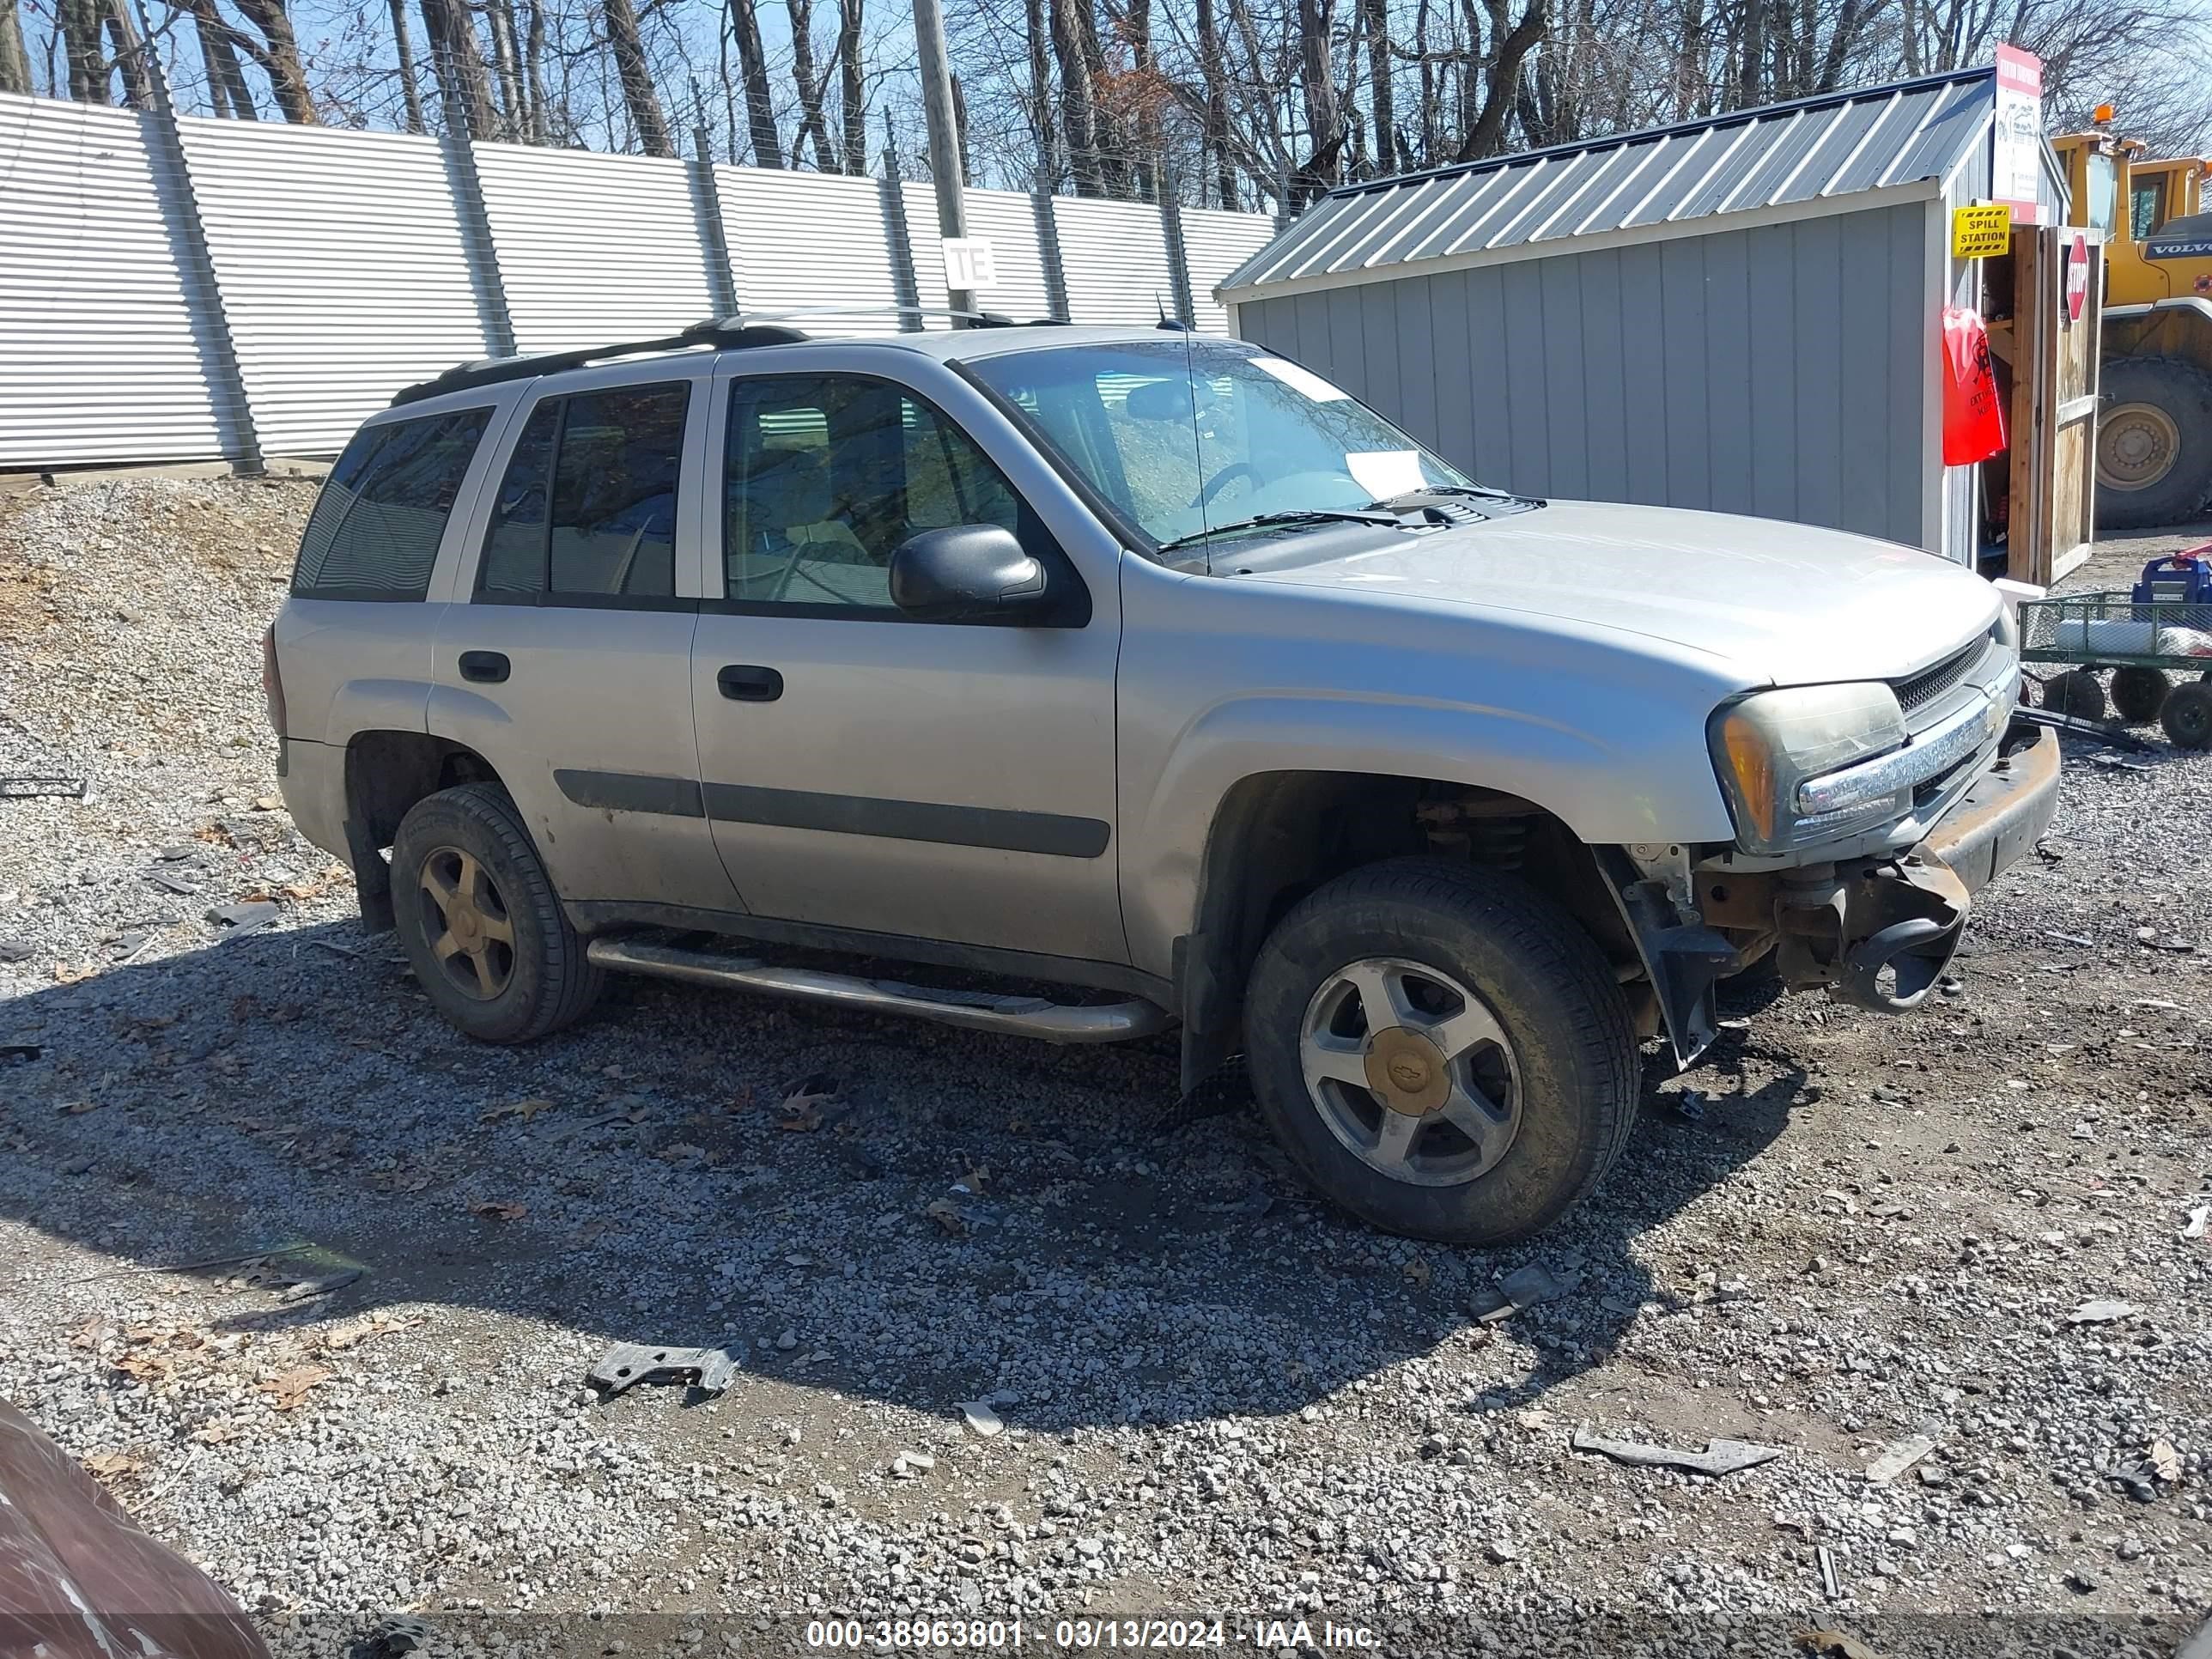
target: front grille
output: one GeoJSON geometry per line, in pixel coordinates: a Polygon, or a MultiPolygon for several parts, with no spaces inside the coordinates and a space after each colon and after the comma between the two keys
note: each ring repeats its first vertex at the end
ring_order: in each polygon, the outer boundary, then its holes
{"type": "Polygon", "coordinates": [[[1989,636],[1982,636],[1912,678],[1891,683],[1901,708],[1907,717],[1929,704],[1964,680],[1981,659],[1991,643],[1989,636]]]}

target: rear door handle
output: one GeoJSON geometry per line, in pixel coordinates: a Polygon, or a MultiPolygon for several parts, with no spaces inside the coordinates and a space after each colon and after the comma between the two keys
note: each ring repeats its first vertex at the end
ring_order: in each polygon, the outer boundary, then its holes
{"type": "Polygon", "coordinates": [[[463,679],[480,683],[504,683],[509,677],[511,666],[508,658],[502,653],[471,650],[461,653],[458,662],[463,679]]]}
{"type": "Polygon", "coordinates": [[[729,700],[752,702],[772,702],[780,698],[785,687],[782,675],[772,667],[750,665],[727,665],[720,670],[716,679],[721,695],[729,700]]]}

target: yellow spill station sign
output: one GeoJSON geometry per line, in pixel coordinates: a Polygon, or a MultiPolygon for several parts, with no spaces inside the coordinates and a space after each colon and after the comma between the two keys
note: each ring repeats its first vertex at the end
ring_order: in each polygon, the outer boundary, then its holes
{"type": "Polygon", "coordinates": [[[1952,253],[1954,258],[1967,258],[2001,256],[2009,252],[2013,210],[2005,204],[1993,204],[1955,208],[1952,216],[1952,253]]]}

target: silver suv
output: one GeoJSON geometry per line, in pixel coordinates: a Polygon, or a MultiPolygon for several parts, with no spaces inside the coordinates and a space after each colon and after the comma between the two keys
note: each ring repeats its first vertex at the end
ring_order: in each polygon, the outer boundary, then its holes
{"type": "Polygon", "coordinates": [[[1475,483],[1311,371],[1248,344],[1170,331],[1028,325],[840,339],[737,319],[628,347],[467,365],[402,394],[345,448],[313,513],[264,665],[288,804],[305,835],[350,863],[369,927],[394,926],[428,996],[466,1034],[519,1042],[578,1019],[615,969],[1081,1043],[1180,1029],[1185,1088],[1242,1053],[1272,1126],[1320,1190],[1375,1224],[1427,1238],[1501,1243],[1540,1229],[1589,1191],[1622,1149],[1639,1096],[1638,1042],[1660,1038],[1685,1065],[1712,1038],[1714,983],[1771,956],[1787,985],[1899,1011],[1925,996],[1953,952],[1974,890],[2042,833],[2056,798],[2056,740],[2016,721],[2018,656],[1996,592],[1969,573],[1909,548],[1772,521],[1520,497],[1475,483]],[[799,964],[795,946],[905,963],[944,988],[799,964]]]}

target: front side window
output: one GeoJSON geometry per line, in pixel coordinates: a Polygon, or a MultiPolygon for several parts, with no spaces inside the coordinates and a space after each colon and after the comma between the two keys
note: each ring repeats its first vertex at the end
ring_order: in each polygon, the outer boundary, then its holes
{"type": "Polygon", "coordinates": [[[481,408],[373,425],[358,431],[331,470],[303,535],[291,592],[302,597],[363,600],[420,601],[425,597],[441,540],[469,465],[489,423],[490,410],[481,408]]]}
{"type": "Polygon", "coordinates": [[[1360,511],[1388,499],[1437,488],[1474,488],[1461,474],[1349,395],[1295,363],[1239,343],[1186,338],[1053,348],[972,359],[970,370],[1022,410],[1048,443],[1126,519],[1163,550],[1274,514],[1360,511]]]}
{"type": "Polygon", "coordinates": [[[991,523],[1024,535],[1024,510],[1008,481],[959,427],[926,402],[890,382],[850,374],[749,377],[732,385],[726,445],[725,550],[726,596],[731,601],[890,611],[889,565],[899,544],[925,529],[991,523]]]}
{"type": "Polygon", "coordinates": [[[678,382],[604,389],[541,399],[517,441],[494,505],[477,582],[486,599],[514,603],[591,604],[594,601],[672,598],[677,492],[690,386],[678,382]]]}

